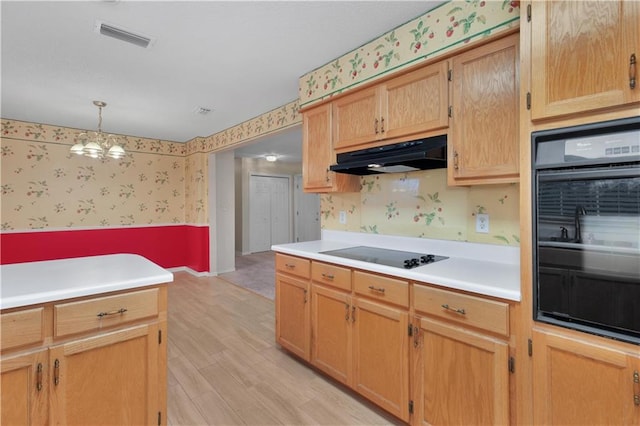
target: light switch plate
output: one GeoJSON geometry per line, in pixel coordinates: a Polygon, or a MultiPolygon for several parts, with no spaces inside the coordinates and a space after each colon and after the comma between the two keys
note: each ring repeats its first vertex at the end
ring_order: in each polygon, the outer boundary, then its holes
{"type": "Polygon", "coordinates": [[[479,233],[489,233],[489,215],[487,214],[476,214],[476,232],[479,233]]]}

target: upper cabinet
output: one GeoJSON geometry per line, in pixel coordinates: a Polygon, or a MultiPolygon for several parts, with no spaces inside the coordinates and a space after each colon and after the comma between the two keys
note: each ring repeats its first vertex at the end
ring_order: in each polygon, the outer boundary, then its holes
{"type": "Polygon", "coordinates": [[[452,107],[451,130],[448,142],[448,181],[450,185],[460,185],[515,182],[519,177],[519,35],[514,34],[455,56],[452,61],[452,107]]]}
{"type": "Polygon", "coordinates": [[[331,110],[332,105],[328,103],[303,112],[303,184],[305,192],[357,192],[360,188],[359,178],[355,176],[335,173],[329,170],[329,166],[335,162],[335,153],[332,142],[331,125],[332,121],[331,110]]]}
{"type": "Polygon", "coordinates": [[[640,101],[640,91],[636,61],[640,55],[640,4],[635,0],[614,1],[532,1],[531,26],[532,47],[531,66],[532,79],[531,86],[531,116],[534,120],[608,108],[640,101]]]}
{"type": "Polygon", "coordinates": [[[333,127],[334,147],[339,150],[378,141],[402,138],[403,137],[446,128],[448,124],[447,106],[448,102],[447,61],[442,62],[413,71],[371,87],[343,97],[333,102],[333,127]]]}

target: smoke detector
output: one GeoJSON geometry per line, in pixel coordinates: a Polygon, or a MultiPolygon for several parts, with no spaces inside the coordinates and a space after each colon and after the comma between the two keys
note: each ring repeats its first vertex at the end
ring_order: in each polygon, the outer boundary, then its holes
{"type": "Polygon", "coordinates": [[[99,34],[117,39],[140,47],[147,48],[151,47],[155,43],[155,39],[151,37],[138,33],[136,33],[128,29],[105,22],[104,21],[96,20],[94,31],[99,34]]]}

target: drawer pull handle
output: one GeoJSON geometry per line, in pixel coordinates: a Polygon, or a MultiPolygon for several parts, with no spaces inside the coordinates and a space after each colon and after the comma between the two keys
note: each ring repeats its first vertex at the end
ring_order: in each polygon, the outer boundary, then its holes
{"type": "Polygon", "coordinates": [[[442,304],[441,307],[449,311],[457,313],[463,315],[467,314],[466,313],[465,309],[461,308],[457,308],[451,307],[447,304],[442,304]]]}
{"type": "Polygon", "coordinates": [[[373,291],[385,294],[385,288],[379,287],[380,288],[375,287],[372,285],[371,284],[368,288],[373,291]]]}
{"type": "Polygon", "coordinates": [[[355,323],[356,319],[356,309],[355,305],[352,306],[351,315],[351,319],[352,323],[355,323]]]}
{"type": "Polygon", "coordinates": [[[335,277],[335,276],[331,274],[321,273],[322,277],[329,280],[333,280],[335,277]]]}
{"type": "Polygon", "coordinates": [[[37,372],[36,377],[36,387],[37,391],[41,391],[42,389],[43,368],[43,367],[42,363],[38,363],[36,371],[37,372]]]}
{"type": "Polygon", "coordinates": [[[127,309],[125,308],[119,308],[121,309],[106,312],[104,311],[98,313],[97,316],[97,317],[102,318],[106,316],[108,316],[120,314],[127,312],[127,309]]]}
{"type": "Polygon", "coordinates": [[[60,367],[60,363],[58,359],[57,358],[54,362],[54,373],[53,382],[56,387],[59,384],[60,380],[59,373],[60,367]]]}
{"type": "Polygon", "coordinates": [[[346,308],[345,315],[345,320],[348,322],[350,319],[350,305],[347,303],[345,303],[345,310],[346,308]]]}
{"type": "Polygon", "coordinates": [[[287,263],[286,262],[285,267],[291,269],[295,268],[295,264],[291,264],[287,263]]]}

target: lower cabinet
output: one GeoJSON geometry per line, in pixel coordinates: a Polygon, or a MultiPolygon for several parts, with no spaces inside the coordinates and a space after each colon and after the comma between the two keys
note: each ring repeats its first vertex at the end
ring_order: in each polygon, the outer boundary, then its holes
{"type": "Polygon", "coordinates": [[[47,356],[48,352],[45,348],[34,352],[23,354],[2,357],[1,370],[1,384],[2,394],[0,412],[0,425],[38,425],[47,423],[48,405],[48,393],[45,385],[48,381],[47,356]]]}
{"type": "Polygon", "coordinates": [[[351,386],[353,382],[352,334],[352,314],[350,294],[342,290],[334,289],[313,283],[312,288],[312,330],[313,340],[311,361],[314,366],[345,385],[351,386]]]}
{"type": "Polygon", "coordinates": [[[157,374],[148,374],[158,370],[158,324],[153,324],[134,327],[59,345],[51,348],[49,352],[49,363],[52,376],[51,397],[51,423],[73,425],[129,425],[157,424],[158,420],[159,386],[157,374]]]}
{"type": "Polygon", "coordinates": [[[367,300],[360,297],[355,297],[355,314],[353,318],[354,362],[355,366],[354,379],[354,389],[390,413],[405,421],[409,421],[409,368],[408,345],[408,314],[407,309],[399,308],[367,300]]]}
{"type": "Polygon", "coordinates": [[[418,318],[419,334],[416,338],[414,346],[417,352],[416,372],[411,376],[416,378],[416,424],[427,425],[509,425],[509,373],[507,368],[509,351],[508,344],[504,341],[464,329],[458,326],[425,318],[418,318]]]}
{"type": "Polygon", "coordinates": [[[414,357],[412,377],[417,379],[414,388],[416,415],[413,423],[424,425],[486,425],[509,424],[510,418],[509,403],[510,399],[509,388],[509,303],[423,285],[413,284],[413,304],[415,311],[413,339],[414,357]]]}
{"type": "Polygon", "coordinates": [[[417,425],[508,424],[510,420],[509,397],[509,303],[437,288],[389,276],[311,260],[310,274],[302,258],[276,261],[276,276],[276,325],[277,341],[286,349],[312,364],[316,368],[365,397],[402,421],[417,425]],[[305,350],[310,342],[310,358],[305,350]]]}
{"type": "Polygon", "coordinates": [[[1,374],[0,423],[4,425],[34,425],[55,424],[78,425],[166,425],[166,397],[167,375],[166,368],[167,330],[166,315],[167,297],[166,284],[156,287],[45,304],[36,308],[16,309],[1,314],[3,341],[1,361],[1,374]]]}
{"type": "Polygon", "coordinates": [[[609,344],[602,344],[596,336],[587,341],[559,333],[535,330],[532,337],[533,347],[533,390],[534,394],[533,411],[535,424],[583,424],[640,425],[640,351],[634,348],[635,354],[627,350],[618,349],[609,344]]]}
{"type": "Polygon", "coordinates": [[[279,273],[276,276],[276,341],[283,347],[306,361],[310,361],[310,302],[309,281],[279,273]]]}

